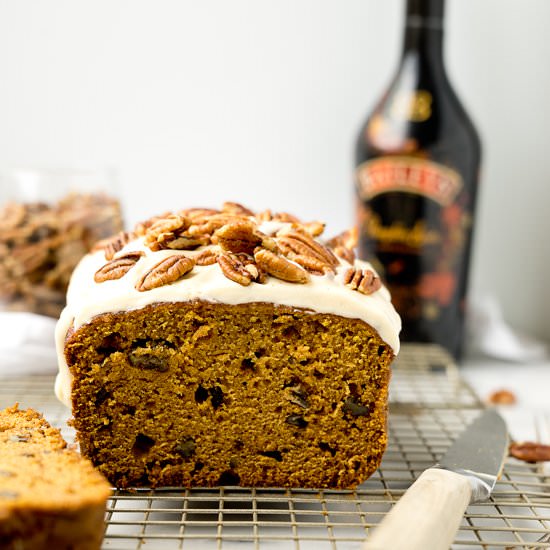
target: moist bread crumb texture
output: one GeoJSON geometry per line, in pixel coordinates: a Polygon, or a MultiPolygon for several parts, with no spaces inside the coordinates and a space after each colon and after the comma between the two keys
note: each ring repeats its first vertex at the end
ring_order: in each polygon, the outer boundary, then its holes
{"type": "Polygon", "coordinates": [[[370,325],[361,320],[268,303],[225,304],[196,301],[152,304],[140,309],[99,315],[66,336],[65,355],[72,377],[72,401],[74,422],[81,451],[116,487],[145,486],[216,486],[220,485],[351,488],[365,480],[379,465],[386,446],[387,394],[393,350],[370,325]]]}
{"type": "Polygon", "coordinates": [[[93,467],[90,463],[73,450],[68,448],[59,431],[51,427],[38,412],[31,410],[20,410],[17,405],[0,412],[0,548],[18,550],[66,549],[81,550],[99,550],[103,538],[105,505],[111,491],[108,483],[93,467]]]}

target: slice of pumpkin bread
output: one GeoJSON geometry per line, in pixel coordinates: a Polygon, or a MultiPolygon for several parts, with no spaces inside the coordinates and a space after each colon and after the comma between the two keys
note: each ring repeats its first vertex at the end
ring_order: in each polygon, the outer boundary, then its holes
{"type": "Polygon", "coordinates": [[[237,203],[226,202],[220,210],[192,208],[157,216],[137,225],[133,233],[122,233],[98,244],[95,251],[82,259],[72,276],[67,303],[56,329],[59,370],[55,393],[72,411],[80,451],[117,487],[206,486],[231,485],[263,487],[355,488],[378,468],[387,444],[387,405],[391,363],[399,349],[400,320],[373,266],[354,257],[355,232],[351,230],[329,240],[321,239],[325,224],[316,221],[303,223],[289,213],[254,212],[237,203]]]}
{"type": "Polygon", "coordinates": [[[39,413],[31,409],[20,410],[17,404],[0,412],[0,549],[35,550],[49,549],[94,550],[100,548],[104,532],[104,515],[106,503],[111,491],[108,482],[93,467],[90,462],[68,447],[58,430],[50,426],[39,413]]]}

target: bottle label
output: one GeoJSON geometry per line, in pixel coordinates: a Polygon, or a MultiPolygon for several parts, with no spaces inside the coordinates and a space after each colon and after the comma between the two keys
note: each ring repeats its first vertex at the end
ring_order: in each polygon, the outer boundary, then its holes
{"type": "Polygon", "coordinates": [[[463,181],[459,173],[446,166],[416,157],[388,156],[364,162],[357,168],[356,177],[359,210],[358,215],[360,234],[360,255],[372,262],[384,278],[390,290],[394,304],[406,322],[429,318],[434,322],[444,309],[460,299],[459,284],[465,258],[464,253],[471,226],[471,216],[467,207],[463,181]]]}
{"type": "Polygon", "coordinates": [[[456,171],[433,162],[413,157],[384,157],[362,163],[358,168],[356,176],[360,198],[367,201],[380,194],[395,191],[401,191],[423,195],[444,206],[451,204],[462,188],[462,179],[456,171]]]}

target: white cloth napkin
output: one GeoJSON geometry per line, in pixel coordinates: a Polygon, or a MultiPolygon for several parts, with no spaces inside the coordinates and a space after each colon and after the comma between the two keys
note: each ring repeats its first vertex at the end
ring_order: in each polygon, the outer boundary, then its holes
{"type": "Polygon", "coordinates": [[[468,302],[468,311],[466,325],[466,345],[467,353],[472,355],[480,354],[502,360],[523,363],[530,363],[543,360],[549,355],[545,344],[528,335],[519,332],[511,328],[505,321],[500,305],[495,297],[489,294],[472,294],[468,302]]]}
{"type": "Polygon", "coordinates": [[[48,317],[26,312],[0,312],[0,377],[11,376],[19,376],[32,373],[42,374],[55,373],[57,368],[57,363],[54,339],[56,320],[48,317]]]}

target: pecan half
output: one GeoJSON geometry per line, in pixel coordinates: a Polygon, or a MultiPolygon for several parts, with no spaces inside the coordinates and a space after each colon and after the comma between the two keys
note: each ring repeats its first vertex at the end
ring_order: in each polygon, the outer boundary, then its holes
{"type": "Polygon", "coordinates": [[[219,211],[214,209],[200,208],[190,208],[188,209],[182,210],[178,212],[179,215],[186,217],[193,221],[198,218],[202,218],[213,215],[219,213],[219,211]]]}
{"type": "Polygon", "coordinates": [[[261,284],[267,283],[268,275],[265,270],[258,265],[253,261],[250,263],[246,263],[245,268],[251,275],[254,281],[261,284]]]}
{"type": "Polygon", "coordinates": [[[267,209],[255,215],[255,219],[259,222],[270,221],[276,221],[286,223],[301,224],[301,221],[295,216],[286,212],[274,213],[269,209],[267,209]]]}
{"type": "Polygon", "coordinates": [[[348,268],[344,274],[344,284],[353,290],[356,290],[366,295],[372,294],[381,288],[382,285],[380,279],[376,276],[372,270],[364,270],[353,268],[348,268]]]}
{"type": "Polygon", "coordinates": [[[217,261],[224,275],[229,279],[243,286],[248,286],[254,278],[253,274],[248,270],[247,270],[245,265],[236,254],[222,253],[217,257],[217,261]]]}
{"type": "Polygon", "coordinates": [[[185,217],[178,215],[171,215],[166,218],[163,218],[156,221],[147,229],[145,242],[153,242],[158,239],[158,237],[164,234],[178,232],[182,232],[190,225],[190,221],[185,217]]]}
{"type": "Polygon", "coordinates": [[[148,229],[157,221],[161,219],[166,218],[173,214],[170,212],[166,212],[158,216],[154,216],[146,220],[137,223],[134,227],[134,232],[137,236],[141,236],[145,235],[148,229]]]}
{"type": "Polygon", "coordinates": [[[255,215],[255,218],[258,222],[271,221],[273,217],[272,213],[270,209],[263,210],[265,211],[260,212],[255,215]]]}
{"type": "MultiPolygon", "coordinates": [[[[146,230],[145,234],[144,243],[153,251],[169,248],[169,244],[181,236],[184,231],[190,225],[190,221],[186,218],[182,216],[172,214],[165,218],[158,219],[146,230]]],[[[198,246],[187,246],[181,241],[177,244],[177,249],[186,249],[198,246]]]]}
{"type": "Polygon", "coordinates": [[[199,253],[198,255],[194,257],[196,265],[200,266],[204,266],[213,265],[217,260],[217,254],[212,248],[207,248],[199,253]]]}
{"type": "Polygon", "coordinates": [[[259,248],[254,252],[254,257],[258,266],[270,275],[285,281],[304,284],[309,281],[309,275],[304,269],[281,256],[279,256],[268,250],[259,248]]]}
{"type": "Polygon", "coordinates": [[[198,235],[211,235],[218,229],[219,229],[225,225],[241,221],[243,218],[240,216],[224,213],[219,213],[194,219],[192,225],[187,229],[186,233],[193,236],[198,235]]]}
{"type": "Polygon", "coordinates": [[[533,463],[533,462],[550,461],[550,445],[546,445],[534,442],[524,442],[520,443],[512,442],[509,448],[509,454],[517,459],[533,463]]]}
{"type": "Polygon", "coordinates": [[[267,273],[256,263],[253,255],[242,253],[238,253],[240,254],[235,254],[242,263],[247,271],[252,275],[254,281],[262,284],[267,281],[267,273]]]}
{"type": "Polygon", "coordinates": [[[312,221],[314,222],[310,222],[302,224],[305,231],[314,237],[320,236],[324,231],[325,227],[325,223],[317,221],[312,221]]]}
{"type": "Polygon", "coordinates": [[[134,238],[134,234],[130,232],[121,232],[116,235],[108,239],[99,242],[96,246],[98,247],[102,246],[104,250],[106,260],[112,260],[115,254],[121,250],[124,246],[134,238]]]}
{"type": "Polygon", "coordinates": [[[301,223],[300,219],[293,215],[289,213],[285,212],[278,212],[280,213],[275,213],[272,218],[273,221],[278,221],[286,223],[294,223],[301,224],[301,223]]]}
{"type": "Polygon", "coordinates": [[[124,254],[120,254],[115,257],[114,260],[122,259],[126,259],[135,260],[136,263],[141,257],[145,256],[144,252],[137,250],[138,251],[134,251],[128,252],[124,254]]]}
{"type": "Polygon", "coordinates": [[[255,214],[250,210],[239,203],[229,202],[224,202],[222,208],[222,212],[244,216],[252,216],[255,214]]]}
{"type": "Polygon", "coordinates": [[[224,250],[235,253],[240,253],[253,254],[254,249],[262,242],[262,235],[257,229],[255,223],[249,220],[241,220],[236,222],[225,225],[216,231],[215,235],[220,246],[224,250]]]}
{"type": "Polygon", "coordinates": [[[278,234],[278,239],[277,243],[283,253],[293,259],[293,256],[310,256],[322,262],[331,268],[335,267],[340,263],[331,250],[316,241],[309,234],[296,231],[292,231],[287,233],[278,234]]]}
{"type": "Polygon", "coordinates": [[[339,234],[327,241],[326,245],[334,249],[340,246],[350,249],[356,248],[358,241],[358,230],[356,226],[355,226],[339,234]]]}
{"type": "Polygon", "coordinates": [[[266,249],[271,251],[275,253],[279,253],[281,251],[280,250],[275,239],[266,235],[262,233],[260,233],[262,236],[261,246],[266,249]]]}
{"type": "Polygon", "coordinates": [[[165,242],[165,247],[176,250],[189,250],[194,249],[200,246],[204,246],[210,243],[210,235],[202,235],[190,236],[183,234],[165,242]]]}
{"type": "Polygon", "coordinates": [[[136,284],[135,288],[141,292],[172,283],[178,280],[194,268],[195,262],[192,258],[177,254],[167,257],[153,266],[150,270],[146,272],[136,284]]]}
{"type": "Polygon", "coordinates": [[[488,400],[489,403],[495,405],[512,405],[516,403],[516,397],[514,393],[507,389],[500,389],[495,391],[494,391],[489,395],[488,400]]]}
{"type": "Polygon", "coordinates": [[[114,280],[122,278],[137,262],[144,253],[139,251],[126,254],[110,261],[100,268],[94,275],[94,281],[97,283],[101,283],[110,280],[114,280]]]}
{"type": "Polygon", "coordinates": [[[314,257],[310,256],[298,255],[294,255],[292,258],[293,261],[297,263],[303,267],[309,272],[316,275],[323,275],[329,271],[333,271],[331,267],[324,262],[314,257]]]}
{"type": "Polygon", "coordinates": [[[355,263],[356,256],[354,250],[347,248],[343,246],[336,246],[333,250],[336,256],[346,261],[351,264],[355,263]]]}

